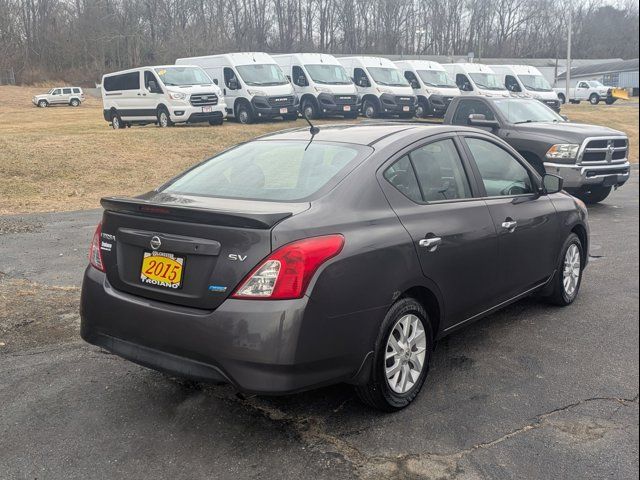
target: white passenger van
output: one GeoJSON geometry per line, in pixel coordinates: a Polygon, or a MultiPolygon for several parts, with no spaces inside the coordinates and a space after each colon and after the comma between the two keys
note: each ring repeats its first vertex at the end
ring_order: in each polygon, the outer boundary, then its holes
{"type": "Polygon", "coordinates": [[[495,73],[499,75],[507,90],[517,97],[527,97],[539,100],[557,112],[560,113],[560,101],[556,92],[555,93],[549,83],[537,68],[531,66],[521,65],[491,65],[490,67],[495,73]]]}
{"type": "Polygon", "coordinates": [[[415,114],[416,104],[416,98],[411,87],[400,71],[389,59],[378,57],[356,56],[354,57],[341,57],[337,59],[352,78],[356,86],[360,99],[361,110],[364,116],[370,118],[375,118],[384,116],[397,115],[402,118],[411,118],[415,114]]]}
{"type": "Polygon", "coordinates": [[[208,122],[212,125],[221,125],[226,116],[224,99],[220,90],[200,67],[185,65],[178,66],[169,65],[137,68],[103,75],[102,84],[103,114],[106,121],[110,122],[114,129],[123,128],[132,124],[145,124],[154,123],[162,127],[167,127],[177,123],[185,123],[208,122]]]}
{"type": "Polygon", "coordinates": [[[445,69],[456,84],[463,95],[481,95],[491,97],[509,97],[510,95],[499,76],[489,67],[481,64],[468,63],[444,64],[445,69]]]}
{"type": "Polygon", "coordinates": [[[260,52],[235,53],[178,59],[175,64],[194,64],[203,68],[221,88],[226,101],[228,115],[236,119],[242,124],[252,123],[258,119],[272,119],[279,116],[287,120],[296,120],[298,116],[299,101],[290,82],[274,59],[268,54],[260,52]]]}
{"type": "Polygon", "coordinates": [[[308,118],[317,118],[332,115],[338,115],[352,119],[358,117],[358,97],[355,85],[338,60],[333,55],[314,53],[297,53],[293,54],[272,55],[273,57],[293,84],[294,89],[300,100],[300,109],[302,114],[308,118]]]}
{"type": "Polygon", "coordinates": [[[418,99],[418,104],[416,110],[416,117],[421,118],[429,116],[444,117],[447,109],[450,103],[453,98],[460,95],[460,91],[455,83],[448,74],[442,65],[436,62],[420,60],[405,60],[393,62],[402,71],[404,76],[412,87],[418,99]]]}

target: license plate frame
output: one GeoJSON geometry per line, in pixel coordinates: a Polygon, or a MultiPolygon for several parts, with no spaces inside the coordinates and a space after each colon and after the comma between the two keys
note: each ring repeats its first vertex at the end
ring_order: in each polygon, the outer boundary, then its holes
{"type": "Polygon", "coordinates": [[[288,113],[288,109],[287,107],[283,107],[279,109],[281,115],[282,114],[286,114],[288,113]]]}
{"type": "Polygon", "coordinates": [[[410,107],[408,106],[403,106],[403,112],[408,112],[410,111],[410,107]]]}
{"type": "Polygon", "coordinates": [[[351,110],[351,106],[349,105],[344,105],[343,107],[343,111],[348,112],[352,111],[351,110]]]}
{"type": "Polygon", "coordinates": [[[211,113],[213,110],[212,106],[203,106],[202,108],[202,112],[205,113],[211,113]]]}
{"type": "Polygon", "coordinates": [[[155,251],[144,250],[142,257],[140,269],[140,284],[147,286],[156,287],[169,290],[179,290],[183,288],[184,280],[184,273],[186,258],[178,256],[172,253],[155,251]],[[158,275],[150,270],[155,270],[160,266],[158,275]]]}

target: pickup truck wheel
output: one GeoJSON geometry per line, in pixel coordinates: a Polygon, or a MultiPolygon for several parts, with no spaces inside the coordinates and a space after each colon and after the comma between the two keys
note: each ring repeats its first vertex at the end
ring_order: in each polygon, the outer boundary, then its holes
{"type": "Polygon", "coordinates": [[[610,194],[613,188],[611,187],[596,186],[579,192],[574,195],[584,201],[584,203],[591,205],[596,204],[606,199],[610,194]]]}
{"type": "Polygon", "coordinates": [[[558,94],[558,99],[559,97],[560,102],[562,105],[566,104],[566,99],[564,95],[565,94],[558,94]]]}
{"type": "Polygon", "coordinates": [[[614,98],[607,98],[605,101],[606,105],[613,105],[616,101],[616,99],[614,98]]]}
{"type": "Polygon", "coordinates": [[[555,276],[552,281],[553,283],[553,289],[551,294],[547,299],[552,303],[559,306],[567,306],[573,303],[578,295],[581,283],[584,264],[584,255],[583,246],[579,238],[575,233],[571,233],[565,241],[563,245],[555,276]]]}
{"type": "Polygon", "coordinates": [[[391,306],[382,323],[374,349],[373,369],[369,381],[364,385],[356,388],[359,397],[365,404],[382,411],[391,412],[399,410],[409,405],[419,393],[425,380],[433,347],[433,333],[428,315],[422,305],[413,298],[402,298],[391,306]]]}
{"type": "Polygon", "coordinates": [[[598,105],[600,101],[600,99],[599,95],[594,93],[589,97],[589,102],[593,105],[598,105]]]}
{"type": "Polygon", "coordinates": [[[39,108],[44,108],[48,106],[48,102],[45,100],[39,100],[37,104],[39,108]]]}

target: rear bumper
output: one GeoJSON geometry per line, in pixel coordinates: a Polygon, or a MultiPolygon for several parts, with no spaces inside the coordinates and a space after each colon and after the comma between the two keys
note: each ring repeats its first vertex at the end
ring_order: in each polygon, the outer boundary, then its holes
{"type": "Polygon", "coordinates": [[[253,393],[284,394],[344,381],[358,383],[367,380],[359,373],[369,352],[364,346],[354,348],[357,339],[345,338],[344,328],[362,328],[367,324],[371,326],[371,312],[354,314],[336,319],[326,318],[310,298],[282,301],[227,300],[214,311],[193,309],[147,299],[116,290],[110,285],[103,273],[88,266],[83,283],[81,303],[81,336],[85,340],[141,365],[171,374],[201,381],[231,383],[240,390],[253,393]]]}
{"type": "Polygon", "coordinates": [[[626,162],[615,163],[603,165],[571,165],[552,163],[544,163],[546,173],[555,174],[561,176],[564,180],[564,187],[569,190],[575,189],[579,189],[586,186],[613,186],[618,187],[627,182],[630,177],[630,163],[626,162]]]}

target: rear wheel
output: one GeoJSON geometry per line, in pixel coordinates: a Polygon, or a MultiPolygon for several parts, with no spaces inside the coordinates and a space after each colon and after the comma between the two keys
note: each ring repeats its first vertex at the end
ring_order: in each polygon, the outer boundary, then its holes
{"type": "Polygon", "coordinates": [[[589,102],[593,105],[598,105],[600,101],[600,99],[599,95],[594,93],[589,97],[589,102]]]}
{"type": "Polygon", "coordinates": [[[117,111],[112,111],[111,116],[111,124],[113,129],[121,129],[125,128],[125,124],[122,121],[117,111]]]}
{"type": "Polygon", "coordinates": [[[48,102],[45,100],[40,100],[37,105],[41,108],[44,108],[48,106],[48,102]]]}
{"type": "Polygon", "coordinates": [[[595,204],[600,202],[606,199],[610,194],[612,190],[612,187],[595,186],[579,192],[574,195],[579,198],[587,204],[595,204]]]}
{"type": "Polygon", "coordinates": [[[553,280],[554,284],[552,293],[548,298],[551,303],[561,306],[567,306],[574,302],[578,295],[581,284],[584,262],[584,257],[583,246],[579,238],[575,233],[571,233],[568,237],[563,245],[559,262],[557,268],[557,273],[553,280]]]}
{"type": "Polygon", "coordinates": [[[73,107],[78,107],[80,105],[80,101],[77,99],[73,99],[70,101],[70,105],[73,107]]]}
{"type": "Polygon", "coordinates": [[[357,393],[363,402],[374,408],[389,412],[396,411],[406,407],[415,399],[421,389],[427,375],[433,344],[433,334],[428,315],[420,303],[412,298],[404,298],[397,301],[389,310],[381,326],[375,348],[372,373],[367,384],[357,387],[357,393]]]}

